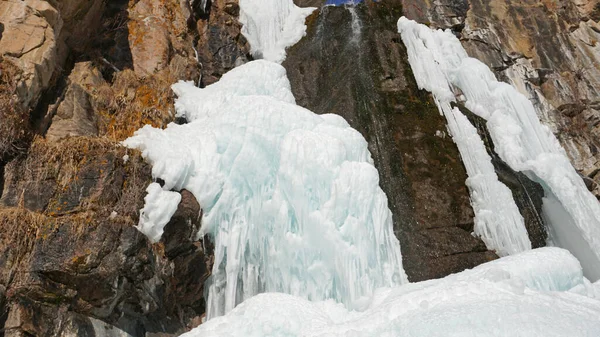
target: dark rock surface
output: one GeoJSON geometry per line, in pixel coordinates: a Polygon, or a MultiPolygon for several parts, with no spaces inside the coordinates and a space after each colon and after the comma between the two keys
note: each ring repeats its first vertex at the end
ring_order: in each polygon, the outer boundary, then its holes
{"type": "Polygon", "coordinates": [[[472,267],[498,257],[492,252],[488,251],[483,243],[471,235],[473,214],[470,206],[468,191],[464,183],[467,177],[457,149],[450,137],[443,137],[446,123],[428,94],[417,89],[407,61],[406,52],[397,33],[395,23],[402,14],[401,1],[367,2],[356,7],[354,19],[351,10],[341,7],[325,7],[308,18],[308,35],[288,51],[288,57],[284,63],[298,104],[318,113],[338,113],[366,137],[380,175],[382,189],[386,192],[393,215],[396,234],[401,242],[404,266],[410,280],[416,281],[440,277],[472,267]],[[353,31],[353,25],[361,28],[353,31]]]}
{"type": "MultiPolygon", "coordinates": [[[[158,245],[151,245],[145,236],[132,227],[137,221],[138,211],[143,205],[144,190],[150,181],[150,169],[136,153],[130,153],[126,163],[123,159],[125,149],[94,139],[69,138],[59,142],[36,141],[27,158],[13,161],[6,167],[6,182],[0,208],[0,222],[3,228],[0,238],[0,283],[5,291],[7,306],[6,335],[25,333],[37,336],[54,336],[62,333],[67,317],[93,317],[136,336],[151,332],[175,333],[184,331],[204,313],[203,282],[210,273],[210,246],[195,241],[200,225],[200,206],[189,192],[182,191],[182,200],[175,215],[166,227],[164,239],[158,245]],[[56,311],[66,314],[64,321],[53,321],[56,311]],[[70,153],[57,153],[58,148],[70,148],[70,153]]],[[[81,330],[90,319],[70,321],[70,329],[81,330]]]]}

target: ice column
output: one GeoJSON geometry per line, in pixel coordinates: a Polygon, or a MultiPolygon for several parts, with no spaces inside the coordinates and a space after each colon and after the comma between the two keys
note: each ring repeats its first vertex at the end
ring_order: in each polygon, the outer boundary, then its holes
{"type": "Polygon", "coordinates": [[[313,12],[316,8],[302,8],[295,6],[292,0],[240,0],[240,14],[239,21],[243,24],[242,33],[250,43],[252,53],[254,57],[280,63],[286,58],[285,49],[297,43],[306,33],[305,18],[313,12]]]}
{"type": "Polygon", "coordinates": [[[459,57],[466,57],[466,53],[460,45],[451,45],[444,40],[445,36],[441,37],[427,27],[401,17],[398,23],[399,31],[407,48],[409,60],[419,88],[425,89],[433,93],[437,105],[448,121],[448,128],[461,154],[468,176],[467,183],[471,196],[471,201],[475,214],[474,233],[482,239],[488,248],[494,250],[501,256],[512,254],[531,249],[531,243],[521,215],[509,189],[499,181],[484,144],[471,123],[457,108],[452,108],[450,103],[455,101],[455,97],[447,69],[455,65],[459,57]],[[441,60],[439,49],[450,48],[449,53],[453,58],[441,60]]]}

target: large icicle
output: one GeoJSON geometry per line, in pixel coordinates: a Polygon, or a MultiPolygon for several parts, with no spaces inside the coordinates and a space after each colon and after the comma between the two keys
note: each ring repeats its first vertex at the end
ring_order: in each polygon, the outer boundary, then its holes
{"type": "Polygon", "coordinates": [[[521,215],[509,188],[499,181],[490,157],[476,129],[464,115],[456,108],[452,109],[448,104],[442,107],[448,122],[448,128],[461,154],[468,176],[467,182],[471,195],[471,201],[475,214],[474,233],[481,238],[489,249],[495,250],[500,256],[504,256],[521,252],[531,249],[531,243],[521,215]]]}
{"type": "Polygon", "coordinates": [[[254,57],[280,63],[284,60],[286,56],[285,49],[297,43],[306,33],[305,18],[313,12],[316,8],[301,8],[296,6],[292,0],[240,0],[240,14],[239,21],[243,24],[242,33],[250,43],[252,53],[254,57]]]}
{"type": "Polygon", "coordinates": [[[548,128],[541,124],[530,101],[509,84],[498,82],[489,68],[481,62],[468,56],[458,39],[449,31],[434,30],[402,17],[397,24],[408,50],[409,60],[419,86],[432,92],[442,108],[456,99],[453,91],[461,92],[467,107],[481,117],[485,119],[497,153],[514,170],[524,172],[540,182],[543,186],[547,195],[544,207],[546,219],[550,221],[551,230],[555,235],[554,239],[558,245],[568,249],[581,261],[587,276],[596,281],[600,276],[600,205],[596,199],[587,189],[584,183],[575,170],[557,140],[548,128]]]}
{"type": "MultiPolygon", "coordinates": [[[[498,178],[485,147],[475,128],[470,122],[457,108],[453,109],[450,104],[454,99],[454,95],[448,82],[448,76],[441,67],[435,51],[443,41],[438,41],[436,35],[428,28],[402,18],[398,24],[403,41],[407,47],[409,60],[419,88],[424,88],[433,93],[437,106],[447,119],[449,131],[458,147],[468,175],[467,185],[470,191],[472,205],[475,215],[474,233],[481,238],[489,249],[494,250],[501,256],[522,252],[531,249],[531,243],[524,222],[510,190],[498,178]]],[[[462,52],[466,58],[466,53],[459,48],[456,53],[462,52]]]]}
{"type": "Polygon", "coordinates": [[[236,68],[224,75],[220,81],[204,89],[197,88],[191,83],[178,83],[172,87],[178,96],[176,103],[177,113],[186,117],[190,123],[183,125],[170,124],[165,130],[145,126],[124,142],[125,146],[142,150],[143,156],[153,165],[153,175],[164,180],[164,189],[187,189],[195,195],[204,210],[202,233],[211,235],[215,244],[215,261],[208,299],[208,318],[229,312],[239,303],[261,292],[283,292],[311,300],[334,299],[352,309],[362,309],[376,288],[397,285],[407,281],[402,266],[399,243],[393,232],[391,214],[364,138],[337,115],[318,115],[296,105],[283,67],[273,62],[257,60],[236,68]]]}

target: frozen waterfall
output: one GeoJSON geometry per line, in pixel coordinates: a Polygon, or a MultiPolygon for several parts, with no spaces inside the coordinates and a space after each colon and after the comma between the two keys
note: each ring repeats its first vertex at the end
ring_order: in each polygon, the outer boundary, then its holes
{"type": "Polygon", "coordinates": [[[304,22],[306,17],[312,13],[316,8],[311,7],[307,8],[301,8],[296,6],[292,0],[240,0],[240,14],[239,21],[243,24],[242,33],[250,43],[252,53],[254,57],[280,63],[285,59],[285,49],[295,44],[305,35],[306,29],[304,22]]]}
{"type": "Polygon", "coordinates": [[[204,89],[197,88],[191,83],[180,82],[172,87],[178,97],[176,104],[177,115],[186,117],[190,124],[182,125],[171,124],[164,130],[146,126],[124,142],[127,147],[140,149],[153,168],[153,176],[165,180],[164,190],[186,189],[192,192],[204,209],[202,234],[209,234],[215,242],[215,262],[209,287],[208,318],[224,314],[243,301],[261,292],[283,292],[311,300],[334,299],[352,309],[362,309],[376,288],[393,286],[407,282],[402,266],[399,243],[393,232],[391,214],[364,138],[337,115],[317,115],[296,105],[283,67],[270,61],[258,60],[239,67],[224,75],[220,81],[204,89]]]}
{"type": "MultiPolygon", "coordinates": [[[[556,244],[570,250],[581,262],[587,277],[596,280],[600,278],[600,205],[594,196],[590,193],[570,162],[557,140],[548,128],[541,124],[531,102],[510,85],[496,80],[495,76],[485,64],[467,55],[460,42],[450,31],[434,30],[403,17],[398,22],[398,29],[407,48],[411,66],[419,87],[432,92],[439,107],[447,116],[449,112],[460,116],[460,111],[450,109],[450,102],[460,101],[476,114],[485,119],[497,153],[513,170],[523,172],[543,185],[547,197],[544,206],[546,220],[551,226],[550,231],[556,244]]],[[[491,248],[502,246],[501,242],[515,242],[521,251],[527,235],[516,221],[511,222],[499,221],[508,211],[490,214],[483,226],[487,229],[478,231],[486,243],[493,242],[491,248]],[[495,230],[499,226],[508,226],[506,231],[495,230]]],[[[481,167],[488,166],[487,159],[474,163],[481,167]]],[[[499,188],[492,197],[503,196],[499,188]]],[[[481,226],[481,219],[477,218],[475,226],[481,226]]],[[[470,158],[470,154],[465,155],[461,149],[462,158],[470,158]]],[[[473,197],[475,209],[477,207],[477,197],[473,197]]],[[[510,219],[517,220],[516,215],[511,215],[510,219]]],[[[464,125],[468,123],[464,117],[464,125]]]]}

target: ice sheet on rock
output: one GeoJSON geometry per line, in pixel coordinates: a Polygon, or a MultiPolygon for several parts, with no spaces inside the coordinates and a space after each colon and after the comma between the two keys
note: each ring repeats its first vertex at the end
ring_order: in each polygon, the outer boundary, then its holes
{"type": "Polygon", "coordinates": [[[163,230],[175,212],[181,200],[181,195],[177,192],[172,192],[164,189],[157,183],[151,183],[146,190],[147,194],[144,199],[145,203],[144,208],[140,210],[140,217],[137,229],[144,234],[154,243],[159,241],[163,233],[163,230]]]}
{"type": "Polygon", "coordinates": [[[227,315],[207,322],[183,336],[189,337],[234,336],[301,336],[305,337],[332,336],[372,337],[385,336],[433,337],[438,336],[564,336],[591,337],[600,335],[600,301],[569,290],[584,283],[580,263],[565,250],[554,248],[543,248],[500,259],[443,279],[408,284],[393,288],[381,289],[371,298],[369,308],[363,312],[352,312],[331,301],[316,303],[288,295],[273,293],[259,295],[243,303],[227,315]]]}
{"type": "Polygon", "coordinates": [[[464,115],[456,108],[452,109],[448,104],[442,108],[448,122],[448,129],[459,150],[468,175],[466,183],[470,191],[471,197],[471,202],[475,215],[474,233],[481,238],[489,249],[493,249],[501,256],[513,254],[531,249],[531,243],[521,215],[509,188],[499,181],[490,157],[476,129],[464,115]]]}
{"type": "Polygon", "coordinates": [[[279,63],[283,62],[286,56],[285,49],[295,44],[306,34],[305,18],[317,8],[301,8],[296,6],[292,0],[240,0],[240,14],[239,21],[243,24],[242,33],[251,45],[251,52],[255,58],[260,58],[279,63]]]}
{"type": "MultiPolygon", "coordinates": [[[[456,108],[451,107],[450,102],[454,101],[454,95],[448,82],[448,75],[442,69],[434,51],[445,46],[444,41],[434,34],[418,34],[404,28],[406,20],[400,19],[399,28],[408,51],[409,60],[419,87],[427,89],[433,93],[440,112],[444,114],[448,123],[448,129],[459,150],[468,175],[467,183],[471,197],[471,203],[475,214],[474,223],[474,233],[483,240],[488,249],[495,250],[501,257],[531,249],[531,243],[523,219],[515,202],[512,193],[508,187],[499,181],[485,147],[475,128],[465,116],[456,108]]],[[[450,46],[452,51],[466,58],[466,53],[461,49],[450,46]]],[[[452,59],[447,61],[452,64],[452,59]]]]}
{"type": "Polygon", "coordinates": [[[164,179],[166,189],[185,189],[191,191],[203,207],[204,213],[200,235],[211,234],[215,244],[215,261],[208,296],[208,318],[215,317],[231,310],[239,303],[261,292],[284,292],[312,300],[333,299],[358,310],[376,288],[400,284],[407,281],[402,267],[399,243],[393,233],[391,213],[364,138],[338,115],[318,115],[294,104],[284,68],[275,63],[261,60],[251,62],[237,68],[226,75],[217,83],[202,89],[194,88],[193,84],[180,82],[173,87],[179,97],[176,102],[178,113],[187,117],[190,123],[182,125],[171,124],[163,130],[145,126],[123,143],[128,147],[140,149],[144,158],[152,164],[154,177],[164,179]]]}
{"type": "Polygon", "coordinates": [[[559,219],[552,217],[546,217],[555,233],[563,233],[568,236],[559,236],[555,239],[562,247],[567,248],[580,259],[589,278],[596,280],[600,278],[600,205],[596,199],[587,189],[584,183],[570,163],[559,143],[549,129],[541,124],[531,102],[509,84],[498,82],[489,68],[478,60],[468,57],[459,40],[449,31],[434,30],[402,17],[397,24],[408,51],[409,60],[419,87],[432,92],[443,111],[445,105],[455,100],[455,94],[462,94],[467,107],[481,117],[485,119],[497,153],[513,170],[524,172],[540,182],[544,188],[547,196],[556,200],[564,216],[559,219]]]}

